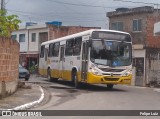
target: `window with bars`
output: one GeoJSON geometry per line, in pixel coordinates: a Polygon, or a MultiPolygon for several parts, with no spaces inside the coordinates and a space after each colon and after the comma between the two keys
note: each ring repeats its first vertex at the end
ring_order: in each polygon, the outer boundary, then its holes
{"type": "Polygon", "coordinates": [[[11,35],[11,39],[16,40],[17,40],[17,35],[15,34],[16,35],[11,35]]]}
{"type": "Polygon", "coordinates": [[[111,23],[111,29],[114,30],[123,31],[123,26],[124,28],[123,22],[113,22],[115,23],[111,23]]]}
{"type": "Polygon", "coordinates": [[[34,42],[36,42],[36,33],[32,33],[32,37],[31,41],[34,42]]]}
{"type": "Polygon", "coordinates": [[[142,20],[140,19],[137,19],[133,20],[133,31],[142,31],[142,20]]]}
{"type": "Polygon", "coordinates": [[[25,42],[25,34],[20,34],[19,37],[19,42],[25,42]]]}

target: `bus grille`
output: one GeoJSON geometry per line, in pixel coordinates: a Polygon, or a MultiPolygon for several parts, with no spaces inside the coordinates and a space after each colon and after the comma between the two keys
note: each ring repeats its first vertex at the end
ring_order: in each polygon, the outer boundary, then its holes
{"type": "Polygon", "coordinates": [[[118,78],[109,78],[105,77],[104,79],[107,81],[118,81],[120,79],[118,78]]]}
{"type": "Polygon", "coordinates": [[[107,72],[121,72],[125,69],[114,69],[104,68],[100,68],[102,71],[107,72]]]}

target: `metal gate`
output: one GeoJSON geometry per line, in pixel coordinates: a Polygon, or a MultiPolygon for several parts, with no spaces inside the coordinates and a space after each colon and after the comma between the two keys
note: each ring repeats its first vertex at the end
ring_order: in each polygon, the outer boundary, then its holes
{"type": "Polygon", "coordinates": [[[134,58],[133,61],[133,65],[135,68],[135,75],[136,73],[135,78],[135,85],[138,86],[143,86],[144,84],[144,77],[145,79],[144,74],[145,74],[144,71],[144,57],[140,57],[142,58],[134,58]]]}

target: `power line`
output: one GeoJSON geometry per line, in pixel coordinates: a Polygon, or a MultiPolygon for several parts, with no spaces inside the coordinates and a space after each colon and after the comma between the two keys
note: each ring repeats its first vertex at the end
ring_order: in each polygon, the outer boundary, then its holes
{"type": "Polygon", "coordinates": [[[47,0],[53,2],[60,4],[63,4],[75,6],[80,6],[87,7],[91,7],[104,8],[116,8],[114,7],[109,7],[103,6],[93,5],[81,4],[71,3],[58,1],[52,0],[47,0]]]}
{"type": "MultiPolygon", "coordinates": [[[[61,16],[62,18],[60,19],[65,19],[66,22],[66,20],[79,21],[83,21],[81,22],[90,21],[104,21],[104,19],[94,19],[90,17],[89,17],[86,19],[85,19],[82,17],[77,18],[77,17],[73,19],[73,17],[71,16],[61,16]]],[[[34,16],[23,14],[24,13],[20,13],[20,17],[21,16],[29,18],[33,18],[31,19],[35,18],[36,19],[41,19],[46,20],[46,18],[53,19],[51,18],[57,19],[55,18],[56,14],[55,16],[50,16],[48,17],[40,15],[32,15],[34,16]]]]}
{"type": "MultiPolygon", "coordinates": [[[[12,12],[23,13],[33,15],[37,15],[41,16],[43,14],[40,14],[33,12],[20,11],[18,10],[7,9],[7,10],[12,12]]],[[[84,13],[82,12],[78,12],[79,14],[86,15],[90,15],[103,14],[102,12],[93,12],[95,13],[87,12],[89,13],[85,12],[84,13]]],[[[51,15],[52,15],[56,13],[56,14],[71,14],[71,12],[66,12],[68,13],[64,12],[56,12],[52,13],[53,12],[49,13],[42,13],[46,15],[44,16],[51,15]]],[[[76,13],[74,13],[74,14],[78,14],[76,13]]],[[[63,15],[63,16],[64,16],[65,15],[63,15]]],[[[72,13],[72,14],[73,14],[73,13],[72,13]]]]}
{"type": "Polygon", "coordinates": [[[138,4],[136,3],[141,4],[154,5],[160,5],[160,4],[156,3],[152,3],[142,2],[138,2],[125,0],[114,0],[114,1],[127,2],[134,3],[138,4]]]}
{"type": "MultiPolygon", "coordinates": [[[[63,17],[63,18],[70,18],[73,19],[73,16],[68,16],[68,15],[61,15],[61,14],[58,14],[58,15],[57,14],[55,15],[50,13],[50,14],[45,14],[45,15],[42,15],[42,14],[32,13],[32,12],[23,12],[23,11],[9,10],[9,9],[6,9],[11,12],[18,12],[19,15],[23,15],[23,16],[40,16],[41,17],[43,16],[43,17],[63,17]]],[[[76,18],[74,18],[74,19],[77,19],[77,18],[84,19],[84,15],[87,15],[89,19],[90,18],[90,19],[94,19],[90,17],[91,14],[82,14],[83,15],[83,17],[76,17],[76,18]],[[89,16],[88,15],[89,15],[89,16]]],[[[88,18],[85,16],[85,18],[88,18]]],[[[98,12],[97,14],[99,14],[98,12]]],[[[96,15],[94,14],[94,15],[96,15]]],[[[93,15],[93,14],[92,14],[93,15]]],[[[79,15],[78,15],[79,16],[79,15]]],[[[99,16],[98,17],[99,17],[99,16]]]]}

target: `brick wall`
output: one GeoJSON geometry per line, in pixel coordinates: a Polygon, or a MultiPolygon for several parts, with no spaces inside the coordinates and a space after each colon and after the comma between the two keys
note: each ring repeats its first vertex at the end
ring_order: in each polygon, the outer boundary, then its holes
{"type": "MultiPolygon", "coordinates": [[[[144,74],[143,77],[138,75],[134,75],[137,77],[135,77],[136,81],[141,81],[139,80],[143,79],[143,86],[147,85],[151,82],[155,82],[155,81],[160,85],[160,43],[160,36],[154,36],[154,32],[153,34],[154,29],[154,25],[155,23],[160,21],[160,10],[155,10],[151,9],[150,12],[143,11],[146,9],[137,12],[131,11],[121,12],[121,14],[120,14],[117,12],[113,12],[109,13],[110,27],[111,29],[111,23],[116,22],[123,22],[124,24],[124,31],[128,32],[130,33],[132,37],[133,45],[143,45],[144,47],[144,49],[134,50],[135,59],[138,61],[139,58],[144,58],[144,64],[143,64],[141,65],[145,67],[141,69],[144,70],[144,74]],[[133,20],[135,20],[136,19],[141,19],[142,21],[142,31],[136,31],[136,32],[132,30],[133,24],[133,20]],[[143,54],[143,50],[144,52],[144,57],[143,54]]],[[[139,64],[137,68],[136,66],[136,70],[137,72],[139,68],[139,64]]]]}
{"type": "Polygon", "coordinates": [[[160,21],[160,19],[159,15],[156,15],[156,11],[155,13],[149,16],[148,17],[146,23],[146,39],[147,43],[146,41],[148,47],[153,48],[160,48],[160,36],[154,36],[154,32],[153,34],[154,28],[154,24],[159,21],[160,21]]]}
{"type": "Polygon", "coordinates": [[[58,27],[51,25],[49,25],[49,40],[50,40],[62,37],[76,33],[91,29],[100,29],[100,27],[88,27],[74,26],[64,26],[58,27]]]}
{"type": "Polygon", "coordinates": [[[147,52],[146,55],[146,73],[147,71],[146,76],[146,84],[150,84],[154,82],[156,86],[157,84],[160,85],[160,48],[154,48],[156,49],[150,48],[149,48],[145,51],[147,52]]]}
{"type": "Polygon", "coordinates": [[[19,56],[19,44],[16,40],[12,40],[7,38],[4,38],[0,37],[0,97],[4,97],[3,96],[11,93],[15,91],[16,90],[18,75],[19,56]]]}
{"type": "Polygon", "coordinates": [[[148,14],[151,14],[149,13],[144,13],[140,14],[130,14],[118,16],[111,17],[109,20],[110,22],[110,27],[111,29],[111,24],[115,22],[123,22],[123,26],[124,24],[123,29],[124,27],[123,31],[128,32],[131,34],[133,42],[133,44],[143,44],[145,47],[146,43],[146,26],[147,18],[148,14]],[[134,32],[133,29],[133,20],[135,19],[142,19],[142,32],[134,32]]]}
{"type": "MultiPolygon", "coordinates": [[[[154,36],[154,32],[153,34],[154,28],[154,24],[159,21],[160,21],[160,17],[158,14],[157,16],[157,11],[154,12],[144,13],[125,14],[123,14],[119,16],[111,16],[109,22],[110,20],[110,27],[111,29],[111,24],[115,22],[123,22],[124,28],[123,26],[124,30],[123,31],[129,32],[131,35],[133,40],[133,44],[142,44],[146,47],[153,48],[160,48],[160,36],[154,36]],[[142,32],[134,32],[133,29],[133,20],[135,19],[142,19],[142,32]]],[[[159,13],[160,15],[160,10],[159,13]]]]}

